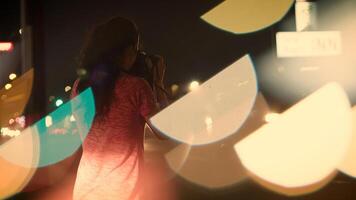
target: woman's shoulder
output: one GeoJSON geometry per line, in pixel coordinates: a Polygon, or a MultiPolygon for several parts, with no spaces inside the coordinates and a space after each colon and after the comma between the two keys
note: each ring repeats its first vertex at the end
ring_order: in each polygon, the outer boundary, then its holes
{"type": "Polygon", "coordinates": [[[149,88],[149,86],[148,82],[144,79],[140,77],[135,76],[128,74],[123,74],[122,79],[122,80],[126,82],[130,82],[132,84],[140,87],[144,86],[148,86],[149,88]]]}
{"type": "Polygon", "coordinates": [[[143,85],[141,84],[147,85],[145,84],[149,85],[147,81],[144,79],[140,77],[131,75],[129,74],[124,74],[124,78],[128,81],[133,82],[139,84],[143,85]]]}

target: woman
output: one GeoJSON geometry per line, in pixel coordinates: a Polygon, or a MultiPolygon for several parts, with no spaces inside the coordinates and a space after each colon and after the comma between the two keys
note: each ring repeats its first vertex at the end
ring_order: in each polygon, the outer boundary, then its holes
{"type": "Polygon", "coordinates": [[[143,132],[146,119],[155,112],[155,105],[152,91],[147,82],[140,78],[129,75],[127,73],[135,61],[139,43],[139,35],[135,24],[124,18],[116,17],[96,27],[91,34],[82,52],[80,63],[80,69],[82,76],[74,84],[74,96],[88,87],[92,88],[96,104],[96,115],[90,131],[83,144],[83,154],[79,166],[73,195],[74,199],[117,199],[121,200],[130,199],[139,199],[143,162],[143,132]]]}

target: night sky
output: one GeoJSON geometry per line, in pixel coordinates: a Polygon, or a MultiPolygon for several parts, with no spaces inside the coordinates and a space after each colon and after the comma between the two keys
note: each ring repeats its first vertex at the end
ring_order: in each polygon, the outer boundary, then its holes
{"type": "Polygon", "coordinates": [[[0,41],[9,41],[14,40],[17,34],[20,27],[20,0],[3,0],[1,1],[0,12],[0,25],[1,23],[0,30],[0,41]]]}
{"type": "Polygon", "coordinates": [[[166,80],[167,85],[175,83],[185,84],[194,79],[201,81],[206,80],[247,53],[256,56],[264,50],[272,46],[273,28],[269,28],[255,33],[240,35],[236,35],[217,29],[204,21],[199,17],[223,1],[219,0],[171,1],[158,0],[152,1],[120,1],[116,0],[96,1],[77,0],[70,3],[59,1],[45,1],[44,12],[45,27],[44,52],[47,86],[47,95],[62,95],[64,86],[72,83],[76,76],[75,71],[76,63],[75,61],[87,32],[93,24],[99,23],[113,16],[121,16],[129,18],[136,22],[142,35],[145,52],[163,55],[168,65],[166,80]]]}
{"type": "MultiPolygon", "coordinates": [[[[64,87],[72,84],[76,77],[76,60],[88,30],[96,24],[105,21],[112,16],[122,16],[134,20],[140,29],[145,52],[162,55],[166,60],[168,67],[166,73],[166,85],[181,84],[184,88],[191,80],[197,80],[203,82],[247,53],[251,55],[254,62],[260,89],[271,104],[284,104],[285,108],[296,102],[284,102],[270,94],[271,90],[263,79],[264,74],[261,74],[261,69],[270,68],[274,66],[266,66],[258,59],[267,51],[275,52],[275,32],[280,31],[295,31],[294,12],[293,6],[282,21],[270,27],[254,33],[236,35],[216,28],[202,20],[199,17],[222,2],[222,0],[191,0],[178,1],[154,0],[150,1],[134,0],[113,0],[97,1],[78,0],[70,2],[62,1],[43,1],[43,13],[41,14],[43,22],[43,37],[40,37],[42,46],[41,55],[36,55],[42,59],[44,72],[43,77],[46,99],[52,95],[58,97],[69,97],[64,91],[64,87]]],[[[20,25],[19,0],[4,0],[0,9],[1,15],[0,40],[17,40],[18,32],[20,25]]],[[[327,7],[332,8],[332,0],[319,1],[318,20],[322,28],[323,21],[329,21],[323,14],[327,7]]],[[[6,74],[12,70],[3,68],[1,75],[1,84],[6,78],[6,74]]],[[[351,0],[341,0],[337,2],[346,2],[351,0]]],[[[12,69],[16,67],[19,63],[12,65],[12,69]]],[[[283,59],[279,59],[282,64],[283,59]]]]}

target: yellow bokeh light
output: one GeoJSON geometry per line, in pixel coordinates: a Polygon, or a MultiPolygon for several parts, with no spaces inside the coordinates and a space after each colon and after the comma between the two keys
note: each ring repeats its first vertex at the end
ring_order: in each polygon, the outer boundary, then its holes
{"type": "Polygon", "coordinates": [[[45,124],[47,128],[48,127],[52,126],[53,123],[52,118],[51,116],[46,116],[45,120],[45,124]]]}
{"type": "Polygon", "coordinates": [[[243,164],[251,173],[264,180],[273,184],[289,188],[301,187],[319,182],[326,178],[334,172],[342,160],[348,148],[351,137],[352,126],[350,105],[346,94],[342,87],[336,83],[330,83],[315,92],[283,113],[274,121],[263,126],[240,142],[235,145],[235,149],[243,164]]]}
{"type": "Polygon", "coordinates": [[[199,82],[197,81],[192,81],[189,85],[189,89],[190,91],[194,91],[194,90],[198,89],[199,85],[199,82]]]}
{"type": "Polygon", "coordinates": [[[71,86],[66,86],[64,90],[66,91],[64,92],[68,92],[72,89],[71,86]]]}
{"type": "Polygon", "coordinates": [[[1,135],[5,136],[14,137],[18,136],[22,133],[18,130],[12,130],[8,128],[1,128],[1,135]]]}
{"type": "Polygon", "coordinates": [[[239,34],[253,32],[268,27],[281,20],[294,3],[294,0],[271,0],[267,1],[255,0],[226,0],[208,12],[204,14],[201,18],[212,25],[224,30],[234,33],[239,34]]]}
{"type": "Polygon", "coordinates": [[[17,76],[15,73],[11,73],[9,76],[10,81],[11,80],[14,80],[17,76]]]}
{"type": "Polygon", "coordinates": [[[355,161],[356,153],[356,107],[355,105],[352,109],[353,127],[353,131],[352,140],[347,153],[344,160],[341,163],[339,167],[339,170],[346,174],[355,178],[356,178],[356,159],[355,161]]]}
{"type": "Polygon", "coordinates": [[[171,91],[174,96],[178,91],[179,87],[177,84],[173,84],[171,87],[171,91]]]}
{"type": "Polygon", "coordinates": [[[76,120],[74,116],[75,115],[71,115],[70,118],[70,122],[75,122],[76,120]]]}
{"type": "Polygon", "coordinates": [[[5,89],[8,90],[12,88],[12,84],[9,83],[5,85],[5,89]]]}
{"type": "Polygon", "coordinates": [[[269,113],[265,115],[265,121],[268,123],[272,122],[278,119],[279,115],[278,113],[269,113]]]}

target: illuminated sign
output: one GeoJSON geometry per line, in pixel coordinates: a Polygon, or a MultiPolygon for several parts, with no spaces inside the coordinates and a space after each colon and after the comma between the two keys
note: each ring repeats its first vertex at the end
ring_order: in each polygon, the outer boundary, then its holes
{"type": "Polygon", "coordinates": [[[340,31],[315,31],[311,32],[279,32],[276,34],[277,54],[278,57],[303,57],[326,56],[330,56],[339,55],[342,53],[341,36],[340,31]]]}

